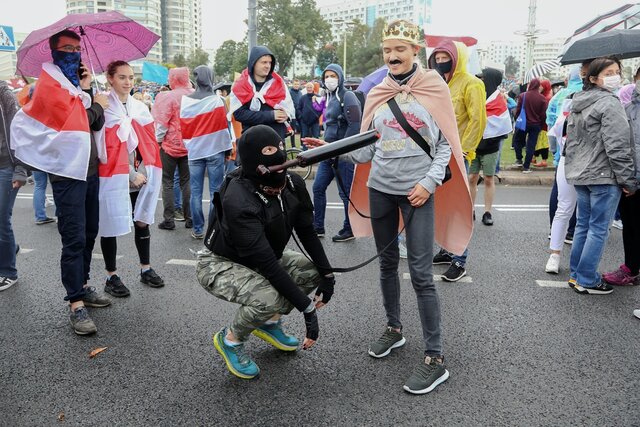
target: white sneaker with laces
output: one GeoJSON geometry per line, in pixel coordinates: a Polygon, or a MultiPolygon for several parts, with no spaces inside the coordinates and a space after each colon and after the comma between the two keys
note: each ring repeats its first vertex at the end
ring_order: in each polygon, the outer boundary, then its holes
{"type": "Polygon", "coordinates": [[[549,258],[545,268],[545,272],[554,274],[558,274],[559,272],[560,256],[559,254],[552,253],[549,258]]]}
{"type": "Polygon", "coordinates": [[[621,220],[614,220],[612,223],[612,227],[616,228],[617,229],[622,230],[623,228],[623,224],[621,220]]]}

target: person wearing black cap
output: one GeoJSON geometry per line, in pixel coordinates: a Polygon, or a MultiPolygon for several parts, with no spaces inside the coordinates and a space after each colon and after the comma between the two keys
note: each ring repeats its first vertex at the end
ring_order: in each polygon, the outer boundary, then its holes
{"type": "Polygon", "coordinates": [[[242,166],[227,176],[215,198],[217,215],[216,221],[209,225],[205,239],[206,249],[198,252],[197,279],[206,291],[221,299],[241,304],[231,324],[214,334],[214,345],[223,358],[229,371],[240,378],[251,379],[259,374],[259,368],[244,351],[244,344],[251,333],[283,351],[295,351],[298,347],[298,339],[285,333],[282,328],[281,315],[289,313],[294,307],[304,314],[306,333],[302,348],[307,349],[314,345],[320,334],[316,311],[330,301],[334,289],[335,279],[322,245],[313,228],[313,206],[302,177],[282,171],[262,175],[258,170],[259,166],[275,166],[285,162],[284,142],[277,132],[265,125],[257,125],[244,132],[238,142],[239,155],[242,159],[242,166]],[[294,230],[311,260],[300,253],[285,248],[294,230]],[[316,289],[314,302],[306,295],[316,289]]]}

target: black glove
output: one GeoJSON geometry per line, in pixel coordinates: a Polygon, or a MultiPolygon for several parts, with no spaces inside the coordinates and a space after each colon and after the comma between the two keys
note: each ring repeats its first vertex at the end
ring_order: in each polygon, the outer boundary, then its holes
{"type": "Polygon", "coordinates": [[[319,327],[317,315],[315,308],[311,312],[307,313],[302,313],[304,314],[306,330],[306,338],[313,340],[317,340],[319,335],[319,327]]]}
{"type": "Polygon", "coordinates": [[[322,301],[325,305],[329,302],[334,292],[335,278],[332,273],[332,275],[328,277],[324,276],[321,277],[321,282],[319,286],[316,291],[315,295],[318,296],[322,295],[322,301]]]}

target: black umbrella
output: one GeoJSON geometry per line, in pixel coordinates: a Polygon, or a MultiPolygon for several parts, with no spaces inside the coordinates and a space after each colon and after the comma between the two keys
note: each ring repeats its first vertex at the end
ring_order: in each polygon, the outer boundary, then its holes
{"type": "Polygon", "coordinates": [[[621,59],[640,57],[640,30],[630,29],[632,30],[615,30],[599,33],[575,42],[566,52],[561,59],[562,65],[580,63],[586,60],[606,56],[614,56],[621,59]]]}

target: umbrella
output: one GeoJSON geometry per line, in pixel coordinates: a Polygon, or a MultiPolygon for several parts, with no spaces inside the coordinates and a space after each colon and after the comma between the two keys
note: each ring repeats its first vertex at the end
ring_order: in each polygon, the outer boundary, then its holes
{"type": "Polygon", "coordinates": [[[560,61],[555,59],[551,59],[535,64],[526,74],[524,82],[526,83],[530,82],[533,78],[538,78],[551,71],[561,66],[560,61]]]}
{"type": "Polygon", "coordinates": [[[31,32],[21,45],[17,52],[17,70],[24,75],[35,77],[39,76],[43,63],[52,61],[48,40],[51,36],[65,29],[69,29],[81,35],[83,51],[82,53],[83,61],[87,61],[94,72],[103,72],[109,63],[115,60],[122,60],[126,61],[143,58],[161,37],[140,24],[116,11],[85,14],[72,14],[65,17],[50,26],[31,32]]]}
{"type": "Polygon", "coordinates": [[[580,63],[586,60],[604,56],[614,56],[620,59],[632,58],[640,56],[640,30],[614,30],[603,32],[578,41],[573,44],[561,58],[562,65],[580,63]]]}
{"type": "Polygon", "coordinates": [[[635,27],[640,24],[640,4],[627,4],[616,9],[599,16],[584,25],[575,31],[573,35],[566,40],[560,56],[564,55],[572,44],[579,40],[589,37],[598,33],[618,29],[630,29],[635,27]]]}
{"type": "Polygon", "coordinates": [[[357,90],[358,90],[366,94],[374,87],[380,83],[388,73],[388,66],[384,65],[363,78],[361,83],[359,85],[357,90]]]}

